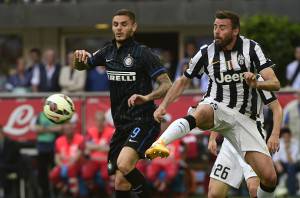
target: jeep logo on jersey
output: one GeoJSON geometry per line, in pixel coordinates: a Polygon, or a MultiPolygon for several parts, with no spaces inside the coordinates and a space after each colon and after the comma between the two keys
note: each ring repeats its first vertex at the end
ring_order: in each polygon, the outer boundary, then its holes
{"type": "Polygon", "coordinates": [[[128,72],[112,71],[107,71],[108,79],[112,81],[136,81],[136,72],[128,72]]]}
{"type": "Polygon", "coordinates": [[[222,84],[229,84],[233,82],[233,83],[237,83],[242,82],[244,78],[243,77],[243,72],[240,71],[232,74],[227,73],[229,72],[222,72],[220,73],[220,77],[218,78],[216,78],[216,82],[222,84]]]}
{"type": "Polygon", "coordinates": [[[132,67],[133,65],[134,60],[132,56],[129,54],[124,58],[123,62],[125,67],[132,67]]]}

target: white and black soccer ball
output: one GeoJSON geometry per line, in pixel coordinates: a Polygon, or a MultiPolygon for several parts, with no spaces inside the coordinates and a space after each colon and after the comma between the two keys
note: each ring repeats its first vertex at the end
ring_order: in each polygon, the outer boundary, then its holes
{"type": "Polygon", "coordinates": [[[61,124],[71,119],[75,111],[75,107],[73,102],[71,98],[63,94],[59,93],[60,94],[54,94],[49,96],[45,101],[44,108],[43,106],[43,111],[47,118],[53,122],[57,124],[61,124]]]}

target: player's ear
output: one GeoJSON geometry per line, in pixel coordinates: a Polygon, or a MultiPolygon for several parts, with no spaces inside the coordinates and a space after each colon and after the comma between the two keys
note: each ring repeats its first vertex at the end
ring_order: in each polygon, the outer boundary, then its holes
{"type": "Polygon", "coordinates": [[[136,32],[137,28],[137,26],[138,26],[136,22],[134,22],[133,27],[133,32],[136,32]]]}
{"type": "Polygon", "coordinates": [[[234,30],[233,28],[233,32],[234,36],[238,36],[240,31],[240,29],[239,28],[235,28],[234,30]]]}

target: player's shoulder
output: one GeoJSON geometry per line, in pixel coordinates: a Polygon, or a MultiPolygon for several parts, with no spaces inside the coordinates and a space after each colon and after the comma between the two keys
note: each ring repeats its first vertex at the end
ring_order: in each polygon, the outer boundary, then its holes
{"type": "Polygon", "coordinates": [[[256,41],[245,36],[241,35],[237,37],[239,38],[237,39],[239,39],[243,42],[252,42],[256,44],[258,44],[256,41]]]}
{"type": "Polygon", "coordinates": [[[208,50],[211,45],[212,44],[207,45],[209,44],[205,44],[201,46],[198,51],[194,57],[195,58],[197,59],[204,56],[205,55],[206,55],[208,50]]]}
{"type": "Polygon", "coordinates": [[[146,55],[147,57],[147,54],[153,54],[158,55],[154,52],[156,51],[154,50],[148,46],[143,44],[139,44],[137,47],[137,52],[138,52],[140,53],[136,53],[140,56],[144,56],[146,55]]]}
{"type": "Polygon", "coordinates": [[[114,46],[113,42],[108,42],[106,43],[105,43],[101,49],[101,50],[105,51],[112,50],[110,49],[114,48],[115,44],[114,46]]]}
{"type": "Polygon", "coordinates": [[[244,37],[245,36],[241,36],[241,37],[243,41],[243,42],[247,42],[250,43],[250,48],[252,45],[255,49],[255,47],[260,47],[260,44],[256,41],[252,39],[244,37]]]}
{"type": "Polygon", "coordinates": [[[101,53],[102,54],[112,49],[114,46],[113,42],[106,42],[102,47],[93,53],[93,55],[98,54],[96,53],[101,53]]]}

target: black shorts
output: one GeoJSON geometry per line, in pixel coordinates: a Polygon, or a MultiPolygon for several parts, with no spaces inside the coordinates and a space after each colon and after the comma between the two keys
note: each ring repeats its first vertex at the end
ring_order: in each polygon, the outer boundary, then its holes
{"type": "Polygon", "coordinates": [[[136,122],[129,125],[131,126],[120,127],[116,128],[115,132],[111,140],[110,144],[110,148],[108,156],[108,171],[110,175],[113,175],[117,169],[117,161],[119,154],[123,147],[127,146],[133,148],[139,155],[140,159],[144,159],[145,152],[152,144],[157,138],[160,132],[160,124],[154,121],[149,123],[140,122],[136,122]]]}

